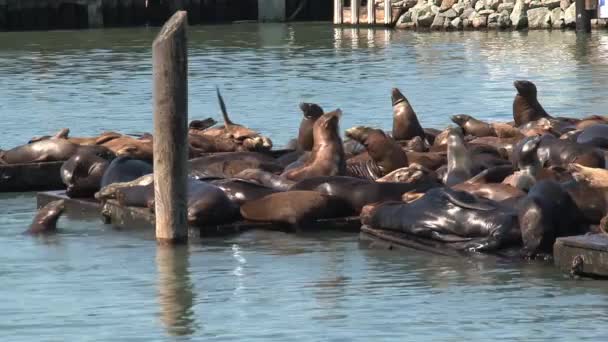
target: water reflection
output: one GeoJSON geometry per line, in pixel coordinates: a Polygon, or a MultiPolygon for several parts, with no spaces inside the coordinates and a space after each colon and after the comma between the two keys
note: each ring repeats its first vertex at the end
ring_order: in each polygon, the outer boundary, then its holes
{"type": "Polygon", "coordinates": [[[178,336],[195,334],[196,328],[193,309],[195,297],[189,271],[189,252],[187,246],[179,246],[175,247],[158,245],[157,249],[156,260],[158,275],[158,302],[160,306],[160,319],[165,329],[168,334],[178,336]]]}

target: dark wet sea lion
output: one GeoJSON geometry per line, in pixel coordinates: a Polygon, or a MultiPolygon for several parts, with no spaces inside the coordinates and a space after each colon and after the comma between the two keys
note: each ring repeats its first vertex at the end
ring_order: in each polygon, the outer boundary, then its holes
{"type": "Polygon", "coordinates": [[[304,165],[298,168],[292,169],[282,174],[284,178],[295,181],[311,177],[322,176],[343,175],[346,171],[346,165],[344,152],[341,138],[339,132],[339,119],[342,113],[340,109],[323,115],[316,121],[313,128],[314,142],[314,146],[310,157],[304,165]]]}
{"type": "Polygon", "coordinates": [[[215,185],[225,192],[229,199],[234,203],[241,205],[246,202],[259,199],[260,198],[273,193],[277,192],[279,191],[253,182],[236,179],[224,179],[209,182],[214,185],[215,185]]]}
{"type": "Polygon", "coordinates": [[[577,142],[578,137],[582,134],[583,130],[573,130],[560,135],[559,139],[563,140],[567,140],[573,142],[577,142]]]}
{"type": "Polygon", "coordinates": [[[443,131],[433,128],[424,128],[423,130],[425,133],[425,140],[431,145],[433,145],[437,136],[438,135],[443,131]]]}
{"type": "Polygon", "coordinates": [[[392,98],[393,114],[393,130],[392,135],[395,140],[409,140],[417,136],[425,139],[425,133],[419,122],[416,114],[406,97],[397,88],[393,88],[391,98],[392,98]]]}
{"type": "Polygon", "coordinates": [[[241,214],[246,220],[289,224],[294,225],[301,225],[317,219],[339,217],[347,216],[353,214],[348,205],[338,198],[313,191],[290,191],[271,194],[254,201],[248,202],[241,206],[241,214]]]}
{"type": "Polygon", "coordinates": [[[190,174],[199,177],[211,177],[230,178],[242,171],[248,169],[258,169],[274,173],[278,173],[283,171],[283,167],[277,164],[274,158],[265,154],[254,152],[234,152],[230,153],[218,153],[189,160],[190,174]]]}
{"type": "Polygon", "coordinates": [[[154,185],[155,184],[151,183],[147,185],[142,185],[126,187],[116,188],[115,198],[121,206],[142,207],[152,208],[154,203],[154,185]]]}
{"type": "Polygon", "coordinates": [[[316,120],[324,114],[323,110],[319,105],[312,103],[300,103],[299,106],[303,114],[303,117],[300,124],[298,135],[298,149],[302,151],[312,151],[314,143],[313,136],[313,127],[316,120]]]}
{"type": "Polygon", "coordinates": [[[64,139],[49,139],[35,142],[4,151],[0,151],[0,164],[17,164],[34,163],[58,161],[65,161],[78,152],[85,151],[90,151],[94,153],[102,149],[97,146],[81,146],[70,142],[64,139]]]}
{"type": "Polygon", "coordinates": [[[514,81],[514,85],[518,92],[513,103],[513,116],[516,126],[520,126],[532,121],[535,121],[541,118],[552,118],[544,109],[538,101],[537,96],[537,88],[533,82],[522,80],[514,81]]]}
{"type": "Polygon", "coordinates": [[[278,191],[287,191],[296,182],[294,181],[288,180],[278,175],[257,169],[247,169],[240,172],[233,177],[235,178],[254,182],[268,188],[274,189],[278,191]]]}
{"type": "Polygon", "coordinates": [[[463,114],[451,116],[451,120],[459,126],[461,127],[465,135],[472,135],[478,137],[493,136],[497,136],[495,131],[491,124],[478,120],[468,115],[463,114]]]}
{"type": "Polygon", "coordinates": [[[367,204],[392,200],[399,200],[404,193],[410,191],[423,192],[434,187],[440,186],[438,182],[424,179],[416,182],[408,183],[374,182],[369,180],[352,177],[338,176],[332,177],[318,177],[306,179],[299,182],[292,186],[290,190],[298,190],[315,191],[340,198],[350,205],[354,211],[358,212],[367,204]]]}
{"type": "Polygon", "coordinates": [[[444,179],[444,184],[447,186],[452,186],[463,182],[469,179],[473,176],[473,167],[471,157],[464,143],[464,139],[462,131],[460,128],[452,128],[448,137],[447,164],[447,172],[444,179]]]}
{"type": "Polygon", "coordinates": [[[542,136],[537,152],[539,159],[544,166],[557,166],[566,167],[572,163],[577,163],[589,167],[601,168],[605,167],[605,158],[603,153],[594,148],[569,141],[559,139],[551,135],[546,134],[542,136]]]}
{"type": "Polygon", "coordinates": [[[202,130],[208,129],[209,128],[213,126],[218,122],[212,118],[205,118],[207,119],[199,120],[192,120],[189,124],[189,129],[202,130]]]}
{"type": "Polygon", "coordinates": [[[598,124],[589,127],[583,130],[579,136],[577,137],[576,142],[580,144],[587,145],[600,148],[608,148],[608,124],[598,124]]]}
{"type": "Polygon", "coordinates": [[[95,193],[95,198],[100,201],[104,201],[110,199],[116,199],[117,190],[119,189],[131,187],[146,186],[153,184],[154,180],[152,172],[151,173],[131,181],[114,183],[105,186],[100,189],[99,192],[95,193]]]}
{"type": "Polygon", "coordinates": [[[408,162],[406,154],[398,143],[386,135],[382,130],[362,126],[358,126],[346,130],[346,136],[359,142],[364,146],[375,164],[377,168],[377,172],[372,171],[368,168],[365,170],[370,170],[365,176],[370,179],[377,179],[399,168],[407,166],[408,162]]]}
{"type": "Polygon", "coordinates": [[[537,151],[540,145],[541,137],[539,136],[531,136],[523,139],[517,144],[513,151],[512,158],[513,168],[520,171],[517,177],[515,187],[527,191],[536,183],[538,175],[542,167],[540,160],[538,158],[538,153],[537,151]]]}
{"type": "Polygon", "coordinates": [[[88,151],[84,152],[78,152],[65,162],[63,164],[60,170],[62,180],[66,187],[66,194],[70,197],[74,198],[79,197],[92,197],[100,188],[101,184],[101,180],[114,155],[107,149],[107,154],[92,153],[88,151]]]}
{"type": "Polygon", "coordinates": [[[153,172],[152,164],[145,161],[128,157],[116,157],[106,169],[101,179],[100,186],[102,188],[108,185],[115,183],[129,182],[149,174],[153,172]]]}
{"type": "Polygon", "coordinates": [[[568,194],[558,183],[550,181],[539,181],[535,186],[531,188],[526,197],[519,202],[518,216],[521,233],[524,246],[523,251],[524,255],[528,257],[533,257],[538,254],[552,254],[554,241],[557,237],[582,234],[585,230],[581,228],[581,216],[577,207],[568,194]]]}
{"type": "Polygon", "coordinates": [[[57,200],[59,201],[54,201],[47,204],[43,207],[39,209],[31,224],[29,228],[24,234],[31,234],[52,233],[56,232],[56,225],[58,220],[63,213],[65,209],[65,200],[57,200]]]}
{"type": "Polygon", "coordinates": [[[234,221],[238,219],[238,205],[232,202],[223,190],[215,185],[190,178],[188,180],[188,205],[187,216],[188,224],[195,226],[204,226],[227,223],[234,221]]]}
{"type": "Polygon", "coordinates": [[[500,205],[493,201],[480,198],[464,192],[452,190],[448,188],[435,188],[429,190],[421,198],[410,203],[396,202],[388,202],[369,205],[363,208],[361,215],[362,223],[373,228],[398,231],[444,242],[471,242],[464,245],[464,249],[476,251],[491,251],[518,244],[522,238],[517,225],[517,215],[512,209],[500,205]]]}

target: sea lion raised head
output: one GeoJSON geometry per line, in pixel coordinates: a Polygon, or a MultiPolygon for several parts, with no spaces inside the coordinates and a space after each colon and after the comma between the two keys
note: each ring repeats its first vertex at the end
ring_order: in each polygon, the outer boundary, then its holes
{"type": "Polygon", "coordinates": [[[459,114],[451,117],[452,121],[463,129],[465,135],[472,135],[478,137],[492,136],[496,136],[496,133],[491,124],[478,120],[474,118],[469,115],[463,114],[459,114]]]}
{"type": "Polygon", "coordinates": [[[358,126],[346,130],[345,135],[350,138],[359,142],[365,147],[369,155],[376,164],[380,170],[380,174],[375,176],[381,177],[397,169],[408,165],[407,156],[398,143],[389,137],[381,130],[363,126],[358,126]]]}
{"type": "Polygon", "coordinates": [[[323,109],[319,105],[312,103],[300,103],[299,106],[302,112],[303,116],[300,124],[298,138],[298,148],[303,151],[308,151],[312,150],[313,146],[313,126],[315,122],[318,118],[324,114],[323,109]]]}
{"type": "Polygon", "coordinates": [[[419,122],[416,114],[406,97],[402,94],[398,88],[393,88],[391,97],[393,109],[393,128],[392,135],[395,140],[409,140],[417,136],[419,136],[424,139],[425,138],[425,134],[419,122]]]}
{"type": "Polygon", "coordinates": [[[464,143],[464,138],[462,129],[459,127],[453,127],[449,129],[449,133],[447,139],[447,171],[445,175],[444,182],[447,186],[451,186],[466,181],[472,177],[472,162],[470,154],[464,143]]]}
{"type": "Polygon", "coordinates": [[[59,218],[63,213],[65,209],[65,200],[57,200],[59,201],[54,201],[47,204],[43,207],[39,209],[31,224],[29,228],[24,234],[31,234],[52,233],[56,232],[56,224],[59,218]]]}
{"type": "Polygon", "coordinates": [[[551,116],[546,112],[537,99],[537,89],[534,83],[524,80],[519,80],[514,82],[514,85],[518,92],[513,103],[513,115],[516,126],[520,126],[532,121],[535,121],[541,118],[551,118],[551,116]]]}

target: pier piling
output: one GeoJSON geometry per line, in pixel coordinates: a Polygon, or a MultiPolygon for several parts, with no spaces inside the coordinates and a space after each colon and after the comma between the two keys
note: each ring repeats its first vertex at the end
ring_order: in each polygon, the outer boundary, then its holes
{"type": "Polygon", "coordinates": [[[384,3],[384,22],[387,26],[392,24],[392,7],[391,0],[385,0],[384,3]]]}
{"type": "Polygon", "coordinates": [[[343,16],[344,4],[344,0],[334,0],[334,24],[339,25],[343,24],[343,16]]]}
{"type": "Polygon", "coordinates": [[[156,227],[156,237],[158,242],[172,244],[186,242],[188,237],[187,220],[187,142],[188,124],[187,101],[188,97],[187,74],[187,11],[177,11],[164,25],[153,43],[154,106],[154,140],[153,144],[154,162],[154,176],[156,227]]]}
{"type": "Polygon", "coordinates": [[[586,0],[575,0],[576,20],[576,33],[587,33],[591,32],[591,17],[590,13],[587,9],[586,0]]]}
{"type": "Polygon", "coordinates": [[[375,0],[368,0],[367,7],[367,23],[370,25],[375,25],[376,21],[375,2],[375,0]]]}
{"type": "Polygon", "coordinates": [[[360,4],[360,0],[351,0],[351,24],[354,25],[358,25],[359,23],[360,4]]]}

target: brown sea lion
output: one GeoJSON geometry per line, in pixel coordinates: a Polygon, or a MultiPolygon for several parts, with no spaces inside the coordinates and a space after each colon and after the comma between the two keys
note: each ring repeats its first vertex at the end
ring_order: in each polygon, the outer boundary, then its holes
{"type": "Polygon", "coordinates": [[[236,179],[240,179],[254,182],[263,186],[274,189],[278,191],[288,191],[295,182],[284,178],[278,175],[265,171],[258,169],[247,169],[238,173],[233,177],[236,179]]]}
{"type": "Polygon", "coordinates": [[[401,146],[404,151],[409,152],[426,152],[429,150],[427,145],[425,142],[421,137],[418,136],[406,141],[400,141],[398,142],[401,146]]]}
{"type": "Polygon", "coordinates": [[[525,136],[531,136],[547,134],[559,135],[554,129],[554,122],[546,118],[541,118],[537,120],[529,122],[523,125],[519,128],[521,133],[525,136]]]}
{"type": "Polygon", "coordinates": [[[447,172],[443,181],[446,186],[452,186],[463,182],[469,179],[473,176],[473,165],[470,154],[465,145],[462,129],[458,128],[452,128],[448,137],[447,168],[447,172]]]}
{"type": "Polygon", "coordinates": [[[153,155],[153,140],[149,138],[138,139],[124,135],[120,137],[112,139],[101,144],[103,146],[109,149],[118,156],[127,156],[138,159],[152,161],[153,155]]]}
{"type": "Polygon", "coordinates": [[[254,221],[258,221],[297,225],[302,225],[317,219],[339,217],[347,216],[353,214],[348,204],[341,199],[314,191],[289,191],[271,194],[256,200],[248,202],[241,206],[240,212],[244,219],[254,221]]]}
{"type": "Polygon", "coordinates": [[[425,139],[425,133],[419,122],[416,114],[406,97],[397,88],[393,88],[392,91],[393,121],[393,128],[392,135],[395,140],[410,140],[417,136],[425,139]]]}
{"type": "Polygon", "coordinates": [[[482,183],[484,184],[464,182],[453,186],[452,189],[468,192],[474,195],[492,200],[498,202],[500,202],[511,199],[517,199],[525,196],[525,192],[519,189],[506,184],[496,183],[482,183]]]}
{"type": "Polygon", "coordinates": [[[190,174],[199,178],[212,177],[229,178],[233,177],[240,172],[247,169],[258,169],[274,173],[279,173],[283,171],[283,167],[277,164],[274,158],[265,154],[254,152],[233,152],[229,153],[217,153],[189,160],[190,174]]]}
{"type": "Polygon", "coordinates": [[[363,178],[375,179],[379,178],[397,169],[408,165],[406,153],[402,149],[400,145],[394,140],[386,135],[382,130],[362,126],[358,126],[346,130],[345,135],[350,138],[359,142],[364,146],[375,165],[371,168],[366,167],[367,172],[359,176],[366,176],[363,178]]]}
{"type": "Polygon", "coordinates": [[[310,177],[320,176],[345,175],[346,169],[345,156],[341,138],[339,132],[339,119],[342,113],[340,109],[322,115],[315,123],[313,127],[314,145],[311,155],[307,162],[301,167],[292,169],[282,174],[283,177],[289,180],[299,180],[310,177]]]}
{"type": "Polygon", "coordinates": [[[463,114],[451,116],[451,120],[463,129],[465,135],[472,135],[478,137],[493,136],[497,136],[496,132],[491,124],[484,122],[474,118],[469,115],[463,114]]]}
{"type": "Polygon", "coordinates": [[[100,201],[104,201],[110,199],[116,199],[118,189],[126,188],[131,187],[139,187],[148,186],[154,182],[153,174],[149,174],[138,178],[132,181],[124,182],[120,182],[112,183],[103,187],[95,194],[95,198],[100,201]]]}
{"type": "Polygon", "coordinates": [[[205,118],[207,119],[199,120],[192,120],[189,124],[189,129],[200,130],[205,130],[217,124],[217,121],[212,118],[205,118]]]}
{"type": "Polygon", "coordinates": [[[57,227],[56,226],[58,220],[63,213],[65,209],[65,200],[57,200],[59,201],[54,201],[47,204],[43,207],[39,209],[31,224],[29,228],[24,234],[31,234],[52,233],[56,232],[57,227]]]}
{"type": "Polygon", "coordinates": [[[544,109],[538,101],[537,96],[537,89],[534,83],[524,80],[519,80],[514,82],[514,85],[518,93],[515,97],[513,104],[513,116],[516,126],[520,126],[532,121],[535,121],[541,118],[552,118],[544,109]]]}
{"type": "Polygon", "coordinates": [[[0,150],[0,164],[14,164],[35,163],[57,161],[63,161],[67,160],[76,153],[81,152],[90,151],[94,153],[98,152],[102,148],[98,146],[81,146],[70,142],[64,139],[49,139],[35,142],[13,148],[13,149],[4,151],[0,150]]]}
{"type": "Polygon", "coordinates": [[[417,164],[421,165],[426,168],[432,170],[436,170],[447,162],[447,154],[439,152],[423,152],[425,153],[417,152],[406,152],[407,159],[410,164],[417,164]]]}
{"type": "Polygon", "coordinates": [[[587,167],[576,163],[568,164],[567,170],[571,172],[573,176],[577,181],[582,182],[590,186],[595,188],[608,189],[608,170],[601,168],[587,167]]]}
{"type": "Polygon", "coordinates": [[[585,129],[594,125],[601,124],[608,124],[608,116],[592,115],[592,116],[586,117],[577,121],[575,125],[575,129],[580,130],[585,129]]]}
{"type": "Polygon", "coordinates": [[[406,183],[411,183],[424,180],[425,179],[428,181],[433,181],[437,182],[438,180],[437,176],[435,172],[419,164],[410,164],[409,166],[395,170],[381,178],[377,179],[376,182],[406,183]]]}
{"type": "Polygon", "coordinates": [[[299,106],[302,112],[303,116],[300,125],[298,134],[297,145],[299,150],[304,151],[312,151],[314,145],[313,134],[313,127],[316,120],[324,114],[323,110],[319,105],[312,103],[300,103],[299,106]]]}

